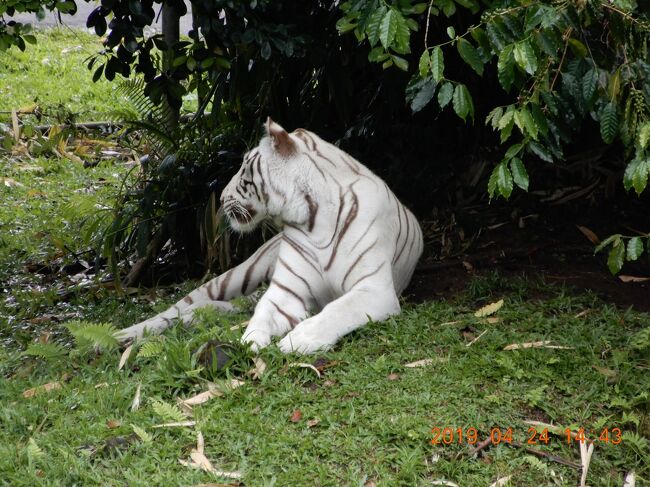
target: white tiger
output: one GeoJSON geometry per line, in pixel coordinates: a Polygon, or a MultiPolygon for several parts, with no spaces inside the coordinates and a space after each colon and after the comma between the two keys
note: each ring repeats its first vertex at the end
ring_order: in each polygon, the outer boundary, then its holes
{"type": "Polygon", "coordinates": [[[170,326],[176,317],[190,324],[194,308],[209,306],[224,310],[235,309],[227,301],[237,296],[250,294],[263,282],[269,282],[268,288],[259,301],[242,338],[256,350],[268,346],[273,337],[283,337],[278,344],[283,352],[310,353],[332,347],[341,337],[362,326],[370,320],[380,321],[400,312],[399,296],[408,283],[423,249],[422,231],[414,215],[402,205],[382,180],[348,154],[303,128],[289,133],[269,118],[266,124],[267,135],[261,139],[258,146],[246,154],[241,167],[223,191],[220,202],[234,230],[248,232],[270,216],[281,224],[282,231],[264,244],[246,261],[199,287],[167,310],[152,318],[118,332],[118,339],[127,340],[141,336],[145,330],[156,334],[170,326]]]}

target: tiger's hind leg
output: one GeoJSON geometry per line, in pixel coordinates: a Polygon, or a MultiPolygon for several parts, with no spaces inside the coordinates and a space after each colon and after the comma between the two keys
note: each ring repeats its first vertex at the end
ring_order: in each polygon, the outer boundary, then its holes
{"type": "Polygon", "coordinates": [[[146,332],[154,334],[158,334],[171,326],[174,319],[179,319],[185,324],[190,324],[193,318],[193,313],[195,309],[208,306],[225,311],[236,311],[235,307],[227,301],[233,298],[252,293],[263,282],[270,278],[274,270],[282,235],[281,233],[266,242],[249,258],[244,262],[202,285],[166,310],[151,318],[117,332],[116,337],[119,341],[124,342],[141,337],[146,332]]]}

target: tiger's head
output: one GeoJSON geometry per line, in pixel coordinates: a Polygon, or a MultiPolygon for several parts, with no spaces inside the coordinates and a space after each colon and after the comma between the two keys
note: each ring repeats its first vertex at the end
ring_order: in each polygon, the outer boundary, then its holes
{"type": "Polygon", "coordinates": [[[247,232],[252,230],[267,217],[282,217],[299,185],[296,176],[300,174],[299,163],[299,141],[278,124],[268,118],[265,125],[266,133],[257,146],[245,154],[240,168],[224,189],[220,197],[221,205],[233,229],[239,232],[247,232]]]}

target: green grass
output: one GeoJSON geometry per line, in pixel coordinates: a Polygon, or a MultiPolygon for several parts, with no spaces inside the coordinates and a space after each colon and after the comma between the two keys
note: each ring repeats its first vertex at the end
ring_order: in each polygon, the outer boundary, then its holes
{"type": "MultiPolygon", "coordinates": [[[[84,60],[102,50],[103,46],[97,36],[81,31],[64,28],[56,28],[36,32],[37,44],[27,46],[25,53],[13,48],[0,54],[0,111],[9,111],[32,107],[37,103],[45,114],[55,116],[61,111],[74,113],[78,121],[104,119],[123,104],[123,100],[114,94],[115,84],[102,79],[94,84],[92,80],[93,71],[89,71],[84,60]]],[[[3,113],[0,120],[9,120],[8,114],[3,113]]]]}
{"type": "MultiPolygon", "coordinates": [[[[197,283],[124,296],[91,281],[88,288],[78,286],[60,267],[93,257],[87,252],[127,168],[111,160],[92,168],[51,155],[32,158],[0,154],[0,187],[0,402],[0,485],[192,485],[208,482],[232,482],[179,464],[179,459],[188,460],[199,430],[205,438],[205,453],[217,469],[242,472],[244,486],[358,486],[372,480],[379,486],[431,485],[432,480],[447,479],[464,486],[488,486],[498,478],[512,474],[513,486],[577,485],[579,471],[505,444],[487,447],[480,458],[472,458],[468,444],[431,445],[432,428],[477,429],[481,441],[495,428],[512,429],[515,442],[526,443],[529,419],[585,430],[591,438],[605,428],[621,428],[624,440],[618,445],[597,443],[588,476],[590,486],[622,486],[624,473],[635,469],[639,486],[650,479],[648,460],[650,453],[648,314],[618,309],[588,295],[575,296],[565,289],[523,279],[505,279],[495,274],[476,277],[466,291],[452,300],[404,306],[402,315],[383,323],[373,323],[345,338],[334,350],[315,357],[286,357],[273,345],[260,354],[269,367],[259,381],[245,373],[252,366],[250,353],[233,344],[233,362],[224,370],[214,370],[196,353],[204,344],[216,341],[236,344],[241,331],[229,328],[248,317],[203,312],[192,329],[172,328],[162,340],[148,339],[148,345],[137,350],[121,372],[116,369],[121,353],[107,342],[100,354],[72,338],[81,335],[74,323],[104,323],[119,329],[163,309],[197,283]],[[152,428],[177,416],[168,406],[233,376],[246,381],[243,386],[193,409],[195,428],[152,428]],[[476,309],[499,299],[506,300],[496,323],[473,317],[476,309]],[[545,340],[571,349],[502,350],[508,344],[545,340]],[[290,367],[291,362],[312,362],[319,357],[330,363],[320,378],[310,368],[290,367]],[[24,398],[25,390],[56,381],[61,388],[24,398]],[[53,275],[35,274],[30,264],[51,266],[53,275]],[[422,359],[433,359],[428,367],[408,368],[404,365],[422,359]],[[142,406],[134,412],[130,407],[140,385],[142,406]]],[[[2,83],[2,110],[56,95],[72,110],[95,115],[115,101],[105,99],[112,86],[89,84],[90,94],[75,101],[70,97],[84,85],[76,75],[54,80],[39,61],[44,52],[59,53],[73,36],[58,30],[39,36],[39,43],[23,55],[13,51],[0,56],[2,83]],[[6,77],[35,79],[31,95],[14,89],[6,77]],[[55,90],[56,82],[73,88],[55,90]]],[[[552,434],[548,445],[538,444],[530,448],[579,463],[579,448],[552,434]]],[[[68,69],[80,75],[86,68],[72,63],[68,69]]],[[[85,333],[106,338],[99,327],[85,333]]]]}
{"type": "MultiPolygon", "coordinates": [[[[579,471],[529,455],[524,449],[501,445],[488,448],[483,458],[470,458],[468,444],[430,445],[432,427],[477,428],[480,440],[487,437],[492,428],[513,429],[513,440],[526,443],[529,418],[598,434],[604,428],[622,428],[624,441],[618,445],[597,444],[589,475],[589,485],[621,486],[623,473],[635,469],[640,477],[648,479],[648,391],[650,387],[647,356],[631,347],[630,340],[647,323],[648,315],[615,309],[589,296],[573,297],[560,290],[522,280],[508,281],[487,277],[477,284],[484,292],[480,300],[468,293],[454,302],[433,302],[418,306],[406,306],[401,316],[383,323],[371,324],[346,338],[335,350],[321,355],[333,364],[319,379],[311,369],[288,367],[289,362],[315,359],[281,356],[273,345],[261,354],[269,368],[258,382],[245,375],[247,354],[236,349],[237,364],[212,373],[191,359],[191,353],[208,340],[234,342],[240,332],[228,328],[246,317],[204,312],[195,328],[170,330],[154,358],[134,358],[121,373],[116,370],[120,353],[116,349],[101,354],[75,349],[66,356],[44,362],[6,349],[2,373],[8,378],[0,393],[3,440],[0,446],[0,470],[11,485],[129,484],[184,485],[210,481],[212,475],[182,466],[177,459],[186,459],[199,431],[205,436],[206,454],[217,469],[242,471],[245,485],[361,485],[372,478],[378,485],[430,485],[431,480],[443,478],[465,485],[488,485],[502,475],[513,475],[513,485],[551,485],[550,472],[563,479],[558,485],[575,485],[579,471]],[[174,404],[177,397],[186,398],[207,388],[208,381],[232,376],[246,380],[246,385],[194,409],[195,428],[152,429],[153,425],[170,421],[154,408],[154,399],[174,404]],[[118,452],[88,453],[116,437],[130,437],[133,424],[154,437],[152,442],[135,441],[118,452]],[[498,323],[488,323],[473,316],[474,308],[498,297],[506,300],[498,323]],[[505,344],[549,340],[572,349],[536,349],[503,351],[505,344]],[[21,395],[25,389],[53,381],[60,381],[63,388],[26,399],[21,395]],[[469,348],[463,332],[470,325],[486,333],[469,348]],[[139,383],[142,390],[142,408],[132,413],[130,406],[139,383]],[[403,366],[409,362],[432,357],[432,365],[411,369],[403,366]],[[43,454],[30,456],[30,438],[43,454]],[[297,423],[289,420],[297,409],[303,414],[297,423]],[[120,422],[115,430],[106,426],[110,420],[120,422]],[[542,300],[533,298],[542,291],[549,296],[542,300]]],[[[112,295],[94,305],[93,321],[108,321],[120,326],[153,312],[150,305],[112,295]]],[[[552,436],[548,444],[531,447],[579,463],[578,449],[560,436],[552,436]]]]}

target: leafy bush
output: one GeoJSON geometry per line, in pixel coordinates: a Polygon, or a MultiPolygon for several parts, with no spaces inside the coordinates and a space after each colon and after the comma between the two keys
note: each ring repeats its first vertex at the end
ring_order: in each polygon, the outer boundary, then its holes
{"type": "MultiPolygon", "coordinates": [[[[376,0],[355,0],[340,5],[345,15],[336,23],[340,33],[353,32],[359,41],[367,41],[369,46],[368,61],[414,73],[405,94],[414,113],[435,102],[440,110],[451,109],[464,121],[476,119],[475,108],[470,90],[465,82],[452,79],[445,69],[445,59],[460,59],[480,78],[496,76],[509,101],[491,109],[485,120],[499,135],[504,146],[502,159],[493,169],[488,185],[489,198],[500,196],[509,198],[515,186],[528,191],[529,177],[526,165],[538,160],[549,163],[563,160],[563,147],[574,139],[582,127],[592,122],[599,124],[602,141],[606,144],[621,143],[628,161],[623,180],[624,188],[640,194],[645,190],[650,172],[650,58],[648,52],[650,20],[646,11],[630,0],[561,2],[545,1],[523,2],[519,1],[437,0],[413,5],[408,0],[387,3],[376,0]],[[404,56],[412,52],[413,34],[424,27],[423,49],[415,49],[419,54],[417,66],[412,67],[404,56]],[[435,44],[429,45],[429,37],[436,38],[435,44]]],[[[601,248],[611,244],[609,266],[613,273],[620,271],[625,259],[636,260],[648,245],[648,237],[627,237],[627,248],[620,234],[603,241],[601,248]]]]}

